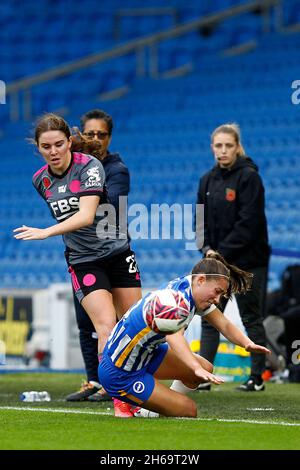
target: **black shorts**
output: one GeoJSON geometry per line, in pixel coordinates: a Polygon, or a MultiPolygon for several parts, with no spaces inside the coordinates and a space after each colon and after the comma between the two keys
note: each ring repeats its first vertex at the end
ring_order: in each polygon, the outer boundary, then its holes
{"type": "Polygon", "coordinates": [[[141,287],[140,274],[135,257],[135,253],[129,248],[127,250],[117,255],[108,258],[96,260],[91,262],[74,264],[69,266],[69,271],[71,274],[73,288],[80,303],[84,297],[95,290],[104,289],[110,292],[112,288],[120,287],[124,288],[137,287],[141,287]]]}

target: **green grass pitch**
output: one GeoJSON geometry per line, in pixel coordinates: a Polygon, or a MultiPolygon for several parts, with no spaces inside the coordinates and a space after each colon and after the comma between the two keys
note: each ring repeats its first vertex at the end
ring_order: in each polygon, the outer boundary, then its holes
{"type": "Polygon", "coordinates": [[[119,419],[114,417],[111,403],[67,403],[63,398],[69,393],[77,389],[83,376],[76,374],[48,373],[19,373],[15,374],[0,374],[0,450],[117,450],[209,450],[213,449],[236,450],[285,450],[300,449],[300,384],[267,384],[265,392],[249,393],[234,391],[235,384],[227,383],[218,387],[214,385],[211,392],[193,392],[192,397],[198,404],[198,419],[165,418],[153,419],[119,419]],[[47,390],[51,396],[51,402],[24,403],[19,400],[19,393],[30,390],[47,390]]]}

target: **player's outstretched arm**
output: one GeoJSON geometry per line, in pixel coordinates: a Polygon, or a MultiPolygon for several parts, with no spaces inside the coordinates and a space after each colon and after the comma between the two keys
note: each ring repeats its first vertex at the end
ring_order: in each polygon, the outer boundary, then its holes
{"type": "Polygon", "coordinates": [[[220,332],[231,342],[239,346],[244,347],[247,351],[251,352],[255,352],[263,354],[271,354],[270,350],[262,346],[258,345],[253,342],[238,328],[226,318],[226,316],[217,308],[204,317],[205,319],[220,332]]]}
{"type": "Polygon", "coordinates": [[[24,225],[13,230],[16,234],[13,238],[25,240],[42,240],[51,237],[51,236],[62,235],[66,233],[71,232],[92,224],[94,220],[97,208],[99,204],[99,196],[84,196],[80,198],[80,204],[79,211],[64,221],[44,229],[35,228],[24,225]]]}

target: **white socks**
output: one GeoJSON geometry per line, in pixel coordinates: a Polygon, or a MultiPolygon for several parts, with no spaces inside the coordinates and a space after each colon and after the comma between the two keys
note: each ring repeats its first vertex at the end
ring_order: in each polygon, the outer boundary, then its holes
{"type": "Polygon", "coordinates": [[[93,386],[98,388],[99,390],[101,387],[100,383],[99,383],[95,381],[89,381],[89,384],[90,382],[93,386]]]}
{"type": "Polygon", "coordinates": [[[170,388],[172,390],[181,393],[185,395],[190,392],[197,390],[197,387],[194,388],[190,388],[186,386],[179,380],[174,380],[170,388]]]}
{"type": "Polygon", "coordinates": [[[147,418],[158,418],[159,416],[160,415],[156,412],[151,411],[143,408],[141,408],[134,412],[134,416],[136,417],[147,418]]]}

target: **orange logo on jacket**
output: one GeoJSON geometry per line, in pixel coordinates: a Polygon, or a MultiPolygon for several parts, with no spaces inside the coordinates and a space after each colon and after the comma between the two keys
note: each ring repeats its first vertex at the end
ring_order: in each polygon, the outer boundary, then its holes
{"type": "Polygon", "coordinates": [[[226,188],[226,200],[230,202],[234,201],[236,198],[236,192],[235,190],[230,188],[226,188]]]}

